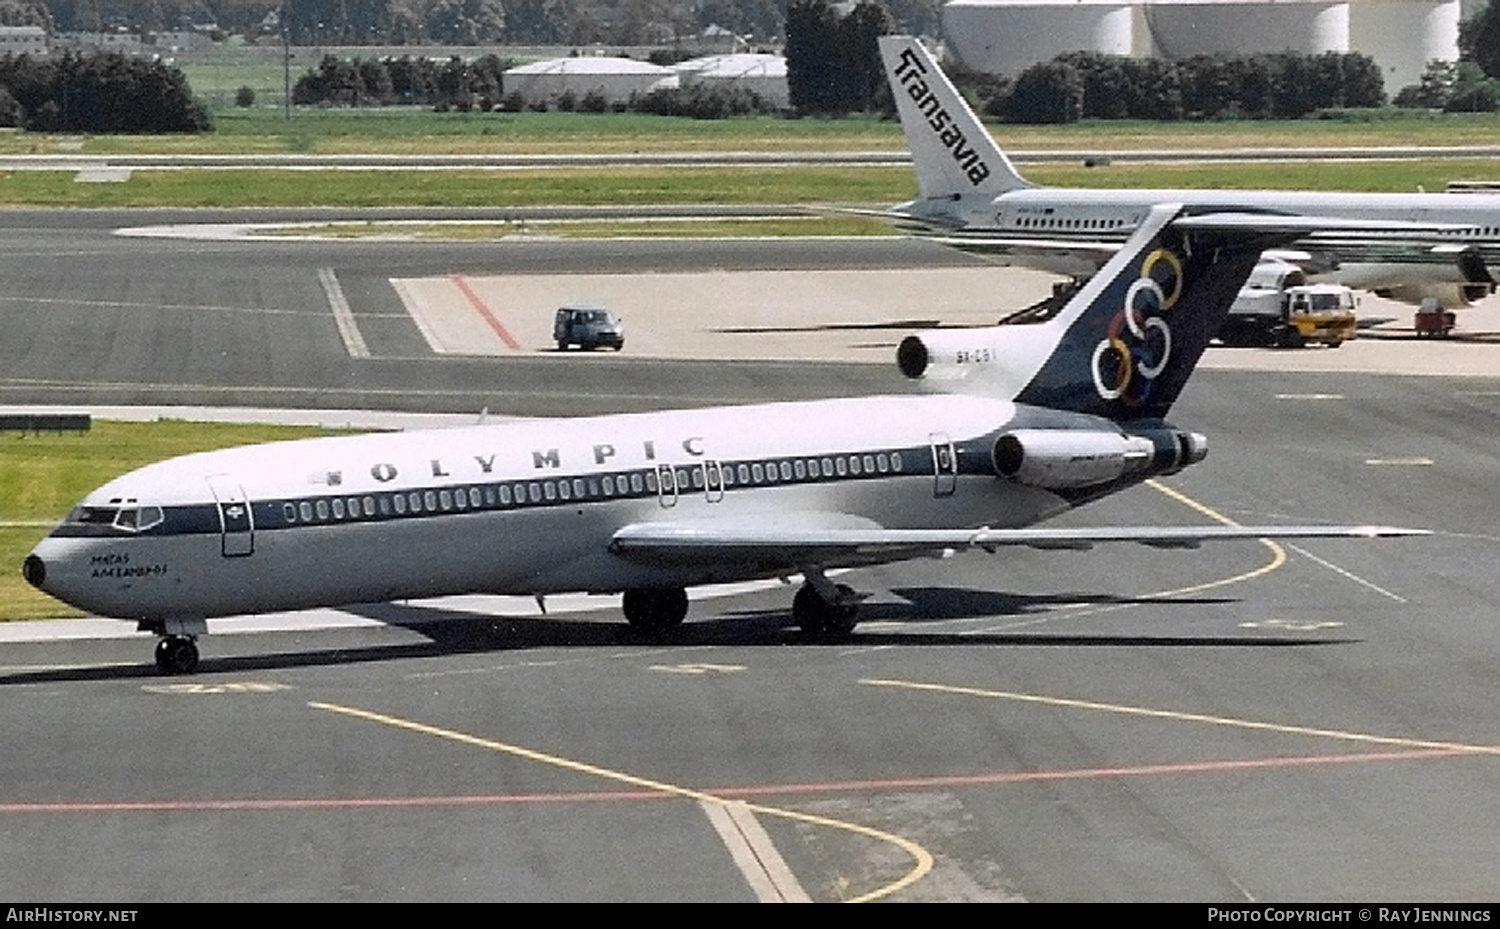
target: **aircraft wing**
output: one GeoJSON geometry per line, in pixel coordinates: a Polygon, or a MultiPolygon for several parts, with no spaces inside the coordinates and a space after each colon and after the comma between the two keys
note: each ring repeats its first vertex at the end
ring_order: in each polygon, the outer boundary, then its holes
{"type": "Polygon", "coordinates": [[[733,558],[797,567],[806,564],[857,563],[869,558],[887,559],[893,552],[915,552],[976,547],[993,552],[1000,547],[1023,546],[1041,549],[1088,549],[1102,542],[1132,542],[1160,548],[1193,548],[1204,542],[1254,539],[1325,538],[1379,538],[1430,534],[1425,530],[1373,525],[1247,526],[1228,525],[999,529],[886,529],[875,524],[849,525],[857,520],[817,520],[803,527],[774,517],[763,524],[742,521],[720,524],[711,520],[647,522],[629,525],[614,533],[610,550],[627,558],[679,564],[733,558]]]}

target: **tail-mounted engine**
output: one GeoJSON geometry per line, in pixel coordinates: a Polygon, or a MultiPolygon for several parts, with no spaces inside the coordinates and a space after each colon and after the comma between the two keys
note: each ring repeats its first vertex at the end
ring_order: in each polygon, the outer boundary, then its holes
{"type": "Polygon", "coordinates": [[[996,473],[1025,485],[1054,490],[1085,488],[1112,483],[1124,478],[1173,473],[1202,460],[1208,452],[1204,435],[1167,429],[1153,429],[1132,433],[1061,429],[1015,429],[1000,435],[993,444],[992,457],[996,473]]]}

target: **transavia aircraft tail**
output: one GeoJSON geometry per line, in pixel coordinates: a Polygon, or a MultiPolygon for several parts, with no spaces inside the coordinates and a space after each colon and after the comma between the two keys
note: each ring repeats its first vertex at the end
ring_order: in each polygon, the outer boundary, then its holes
{"type": "Polygon", "coordinates": [[[856,624],[860,594],[827,578],[828,569],[893,561],[947,548],[1076,548],[1120,540],[1168,548],[1258,537],[1367,537],[1412,534],[1411,530],[1366,526],[1032,528],[1052,515],[1204,459],[1207,440],[1164,419],[1260,251],[1305,232],[1317,220],[1239,213],[1197,213],[1166,204],[1151,209],[1119,252],[1051,321],[1037,325],[918,333],[901,344],[898,365],[932,393],[570,419],[528,420],[436,432],[327,438],[232,449],[171,459],[127,474],[90,493],[24,562],[31,584],[87,611],[134,621],[158,635],[157,662],[165,672],[193,671],[209,617],[466,593],[622,592],[625,619],[644,632],[662,634],[685,619],[690,585],[800,574],[807,579],[792,601],[793,618],[810,635],[848,635],[856,624]]]}
{"type": "Polygon", "coordinates": [[[1085,279],[1103,266],[1157,204],[1180,203],[1196,210],[1267,212],[1388,223],[1399,221],[1422,225],[1373,227],[1321,225],[1286,240],[1282,259],[1294,259],[1312,278],[1375,291],[1416,305],[1430,299],[1446,306],[1462,306],[1493,292],[1496,282],[1491,270],[1500,262],[1500,197],[1455,194],[1385,194],[1250,190],[1095,190],[1039,187],[1023,178],[921,43],[906,36],[886,36],[878,44],[916,171],[920,197],[893,209],[890,216],[924,229],[945,243],[1007,263],[1085,279]]]}

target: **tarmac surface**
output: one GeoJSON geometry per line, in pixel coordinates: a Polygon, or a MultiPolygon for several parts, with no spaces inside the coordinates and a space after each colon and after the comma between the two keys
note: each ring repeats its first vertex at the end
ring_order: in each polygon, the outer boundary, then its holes
{"type": "MultiPolygon", "coordinates": [[[[1487,307],[1459,316],[1465,339],[1431,344],[1402,331],[1409,313],[1368,305],[1387,332],[1331,351],[1214,350],[1173,412],[1174,423],[1210,434],[1211,456],[1195,468],[1067,515],[1070,525],[1205,521],[1382,523],[1434,529],[1423,539],[1229,544],[1168,553],[1134,546],[963,555],[850,572],[840,579],[871,595],[862,624],[848,643],[811,643],[791,626],[791,588],[775,582],[698,593],[680,637],[646,642],[631,635],[608,599],[558,597],[542,620],[533,603],[470,597],[216,623],[196,677],[156,677],[148,638],[123,623],[12,624],[0,628],[0,896],[33,901],[292,900],[1183,900],[1213,902],[1486,902],[1500,883],[1500,693],[1495,500],[1500,357],[1487,307]]],[[[906,389],[872,343],[900,339],[898,323],[1022,305],[1050,286],[918,243],[507,243],[474,247],[378,243],[200,243],[115,237],[115,227],[213,217],[12,213],[0,231],[0,404],[270,406],[341,421],[360,412],[547,415],[906,389]],[[624,353],[560,353],[536,341],[530,306],[551,307],[530,288],[613,275],[611,289],[578,296],[617,302],[629,326],[624,353]],[[438,281],[430,312],[453,313],[457,276],[519,336],[524,350],[477,354],[434,348],[392,280],[438,281]],[[734,343],[735,351],[694,361],[650,352],[662,319],[686,314],[693,339],[734,343]],[[652,284],[676,315],[627,302],[652,284]],[[813,300],[780,317],[780,303],[810,292],[813,300]]]]}

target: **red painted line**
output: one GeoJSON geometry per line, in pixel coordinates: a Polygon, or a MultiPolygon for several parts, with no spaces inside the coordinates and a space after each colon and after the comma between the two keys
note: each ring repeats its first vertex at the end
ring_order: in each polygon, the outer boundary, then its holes
{"type": "Polygon", "coordinates": [[[450,277],[452,282],[460,291],[476,311],[508,348],[514,351],[519,351],[523,348],[468,283],[462,275],[455,274],[450,277]]]}
{"type": "MultiPolygon", "coordinates": [[[[1461,749],[1431,749],[1414,751],[1283,757],[1030,772],[1007,772],[712,788],[704,789],[713,796],[742,798],[794,794],[819,794],[900,789],[932,789],[1063,781],[1212,773],[1328,765],[1392,762],[1477,755],[1461,749]]],[[[680,799],[655,790],[560,793],[343,798],[219,799],[116,802],[101,801],[0,803],[0,814],[49,813],[218,812],[324,809],[370,809],[630,801],[680,799]]]]}

